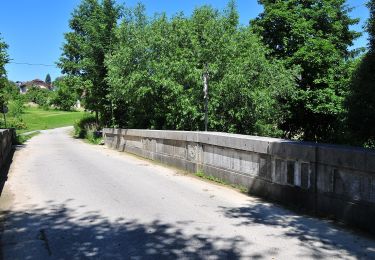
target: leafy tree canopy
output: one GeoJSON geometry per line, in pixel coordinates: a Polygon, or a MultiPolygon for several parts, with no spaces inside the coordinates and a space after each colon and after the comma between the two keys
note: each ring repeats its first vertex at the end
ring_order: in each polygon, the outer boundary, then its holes
{"type": "Polygon", "coordinates": [[[79,98],[80,89],[82,86],[82,82],[79,77],[75,76],[64,76],[66,77],[61,77],[54,82],[56,89],[54,92],[51,103],[56,107],[62,110],[69,111],[73,110],[79,98]]]}
{"type": "Polygon", "coordinates": [[[5,65],[9,62],[9,58],[7,52],[8,45],[3,41],[0,33],[0,104],[1,108],[2,106],[5,101],[4,92],[3,90],[6,86],[8,82],[6,78],[6,74],[5,65]]]}
{"type": "Polygon", "coordinates": [[[283,120],[281,113],[283,107],[278,101],[287,96],[293,90],[296,71],[286,69],[282,62],[267,60],[267,51],[256,35],[247,28],[239,27],[238,14],[233,0],[223,13],[207,5],[195,9],[190,18],[178,13],[169,20],[164,13],[151,19],[147,18],[143,4],[128,10],[117,32],[119,42],[114,51],[106,59],[108,74],[107,80],[110,87],[110,95],[114,110],[113,125],[136,128],[202,130],[204,119],[203,81],[202,76],[207,70],[209,74],[209,129],[214,130],[240,133],[279,136],[278,126],[283,120]]]}
{"type": "Polygon", "coordinates": [[[340,135],[342,116],[344,112],[343,103],[348,86],[344,84],[347,80],[347,70],[346,60],[351,57],[351,52],[347,49],[360,34],[349,29],[349,27],[357,23],[359,19],[352,19],[349,15],[351,9],[345,5],[345,0],[287,0],[283,1],[275,0],[259,0],[264,7],[264,11],[256,19],[251,22],[254,31],[262,37],[263,41],[271,50],[271,56],[285,61],[288,67],[298,65],[302,70],[296,80],[299,87],[291,99],[285,101],[290,107],[291,113],[283,127],[290,137],[301,137],[306,140],[321,141],[334,141],[335,137],[340,135]]]}
{"type": "Polygon", "coordinates": [[[0,33],[0,77],[5,77],[6,75],[5,67],[4,67],[7,62],[8,64],[9,59],[8,55],[6,51],[8,47],[8,46],[2,39],[0,33]]]}
{"type": "Polygon", "coordinates": [[[121,8],[116,4],[114,0],[82,0],[81,4],[75,9],[70,20],[69,24],[72,31],[65,34],[65,42],[63,46],[63,53],[58,64],[64,73],[71,76],[81,76],[82,80],[91,81],[91,84],[86,84],[87,88],[83,90],[87,109],[94,111],[101,116],[102,120],[106,122],[111,105],[108,101],[108,87],[105,79],[107,72],[104,62],[105,55],[111,51],[116,44],[116,39],[114,34],[114,30],[117,26],[117,22],[121,14],[121,8]]]}
{"type": "Polygon", "coordinates": [[[369,1],[371,16],[366,27],[370,37],[369,51],[362,57],[358,57],[358,50],[350,50],[350,45],[361,34],[349,29],[359,21],[350,17],[351,10],[344,0],[259,0],[265,10],[247,26],[240,26],[235,1],[230,1],[225,9],[221,11],[206,5],[195,9],[190,17],[180,13],[170,17],[163,13],[148,17],[142,4],[127,9],[115,4],[115,0],[83,0],[73,13],[70,22],[71,31],[65,34],[63,53],[58,64],[67,77],[55,81],[60,88],[56,95],[70,102],[56,106],[69,108],[74,100],[80,98],[86,109],[97,112],[103,125],[130,128],[204,130],[204,109],[203,76],[208,76],[208,96],[209,130],[283,137],[315,141],[349,143],[353,139],[356,144],[368,143],[375,139],[375,131],[368,125],[375,125],[374,96],[374,28],[374,0],[369,1]]]}
{"type": "Polygon", "coordinates": [[[348,115],[348,126],[352,143],[359,145],[365,145],[375,147],[375,129],[371,126],[375,125],[375,84],[374,86],[375,78],[375,0],[370,0],[367,5],[370,12],[370,16],[367,22],[366,29],[369,34],[369,39],[368,52],[363,57],[354,74],[349,94],[347,99],[348,115]]]}

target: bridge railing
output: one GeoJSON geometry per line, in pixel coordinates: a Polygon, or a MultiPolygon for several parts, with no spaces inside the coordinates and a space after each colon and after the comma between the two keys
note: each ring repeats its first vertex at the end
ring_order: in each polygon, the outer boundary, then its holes
{"type": "Polygon", "coordinates": [[[111,129],[104,129],[103,134],[106,145],[117,150],[131,153],[177,167],[183,170],[191,172],[202,172],[207,175],[213,176],[248,189],[249,193],[271,200],[276,201],[306,210],[319,215],[328,216],[368,230],[375,233],[375,226],[372,222],[375,218],[375,150],[340,146],[291,141],[280,139],[212,132],[167,131],[159,130],[111,129]]]}
{"type": "Polygon", "coordinates": [[[13,129],[0,129],[0,140],[1,144],[0,151],[0,169],[4,168],[3,167],[7,162],[9,155],[11,151],[13,142],[14,142],[15,136],[15,130],[13,129]]]}

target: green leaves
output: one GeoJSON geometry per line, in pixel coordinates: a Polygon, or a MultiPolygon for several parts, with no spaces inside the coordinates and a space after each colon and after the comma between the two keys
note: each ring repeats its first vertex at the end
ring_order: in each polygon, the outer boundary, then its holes
{"type": "Polygon", "coordinates": [[[357,62],[350,87],[348,96],[346,100],[346,106],[348,110],[347,120],[351,141],[358,145],[368,145],[373,148],[375,147],[375,129],[371,126],[375,125],[375,84],[374,86],[375,78],[375,0],[370,0],[367,5],[370,12],[370,17],[367,23],[366,29],[369,34],[369,48],[367,53],[357,62]]]}
{"type": "Polygon", "coordinates": [[[0,106],[2,106],[5,101],[6,97],[5,96],[4,89],[8,83],[8,82],[6,78],[6,74],[5,65],[9,62],[9,58],[7,52],[8,45],[4,42],[2,41],[1,34],[0,35],[0,106]]]}
{"type": "Polygon", "coordinates": [[[277,99],[294,88],[293,75],[297,75],[294,70],[287,70],[282,63],[266,59],[267,50],[253,33],[247,28],[238,28],[238,16],[234,2],[230,2],[226,11],[220,12],[208,6],[195,9],[190,18],[179,14],[169,19],[164,14],[158,15],[151,19],[146,19],[143,6],[139,6],[132,10],[127,10],[124,19],[116,33],[120,43],[105,61],[108,71],[107,81],[110,86],[111,98],[115,108],[114,114],[117,123],[125,127],[165,129],[202,130],[204,114],[203,85],[203,72],[207,66],[209,74],[209,129],[212,130],[251,134],[265,134],[280,137],[280,131],[276,131],[280,122],[281,107],[277,99]]]}
{"type": "Polygon", "coordinates": [[[9,59],[8,55],[6,51],[8,47],[8,45],[4,42],[2,41],[1,34],[0,35],[0,78],[2,78],[6,76],[6,74],[5,67],[4,67],[7,62],[8,64],[9,59]]]}
{"type": "MultiPolygon", "coordinates": [[[[358,51],[348,49],[360,34],[349,29],[359,21],[348,16],[351,10],[345,4],[345,0],[286,0],[282,1],[260,0],[265,10],[248,26],[240,26],[235,1],[230,1],[223,12],[208,6],[197,7],[189,17],[181,13],[169,17],[164,13],[148,17],[143,4],[126,9],[115,4],[113,0],[83,0],[72,14],[70,22],[71,31],[65,35],[65,42],[59,64],[64,72],[78,82],[65,82],[59,94],[67,100],[74,100],[66,94],[75,93],[82,98],[86,109],[98,112],[104,125],[132,128],[204,130],[204,108],[203,75],[208,72],[208,98],[209,130],[329,142],[345,142],[344,134],[347,130],[347,119],[352,119],[350,125],[356,125],[361,115],[365,115],[366,108],[374,108],[371,84],[374,80],[372,62],[372,47],[360,67],[357,60],[353,59],[358,51]],[[353,71],[358,68],[352,80],[353,71]]],[[[373,46],[373,20],[372,16],[367,27],[370,33],[370,46],[373,46]]],[[[363,120],[372,124],[373,117],[367,115],[363,120]]],[[[373,14],[373,0],[368,5],[373,14]]],[[[372,132],[366,132],[366,136],[375,136],[372,132]]]]}
{"type": "Polygon", "coordinates": [[[303,1],[299,0],[271,1],[264,0],[260,1],[264,6],[264,12],[252,22],[253,30],[262,37],[264,43],[271,48],[271,56],[286,62],[287,67],[298,66],[302,69],[297,79],[298,89],[286,102],[291,110],[282,130],[289,133],[288,136],[296,138],[301,137],[305,140],[331,142],[335,140],[342,130],[345,110],[343,105],[344,95],[349,86],[349,73],[345,72],[346,68],[345,64],[351,55],[349,48],[360,34],[350,30],[350,26],[356,24],[359,20],[348,17],[350,10],[345,4],[345,0],[335,0],[329,1],[315,0],[303,1]]]}
{"type": "Polygon", "coordinates": [[[369,0],[367,4],[367,6],[369,9],[370,13],[370,17],[367,22],[366,26],[366,30],[369,34],[369,52],[375,52],[375,1],[373,0],[369,0]]]}
{"type": "Polygon", "coordinates": [[[82,81],[82,79],[76,76],[66,76],[57,79],[54,83],[55,90],[53,96],[51,103],[56,107],[62,110],[69,111],[73,110],[76,104],[79,99],[80,93],[82,93],[83,89],[89,89],[89,86],[85,86],[85,82],[82,81]]]}
{"type": "Polygon", "coordinates": [[[90,87],[83,90],[86,108],[99,113],[104,124],[108,123],[110,119],[111,105],[107,98],[108,92],[108,86],[106,81],[107,71],[104,62],[105,56],[112,51],[117,42],[114,31],[117,26],[117,22],[121,15],[122,8],[115,4],[114,0],[83,0],[79,6],[74,11],[69,24],[72,31],[65,34],[65,43],[63,46],[63,53],[58,64],[64,73],[70,76],[80,76],[82,80],[91,82],[90,87]]]}

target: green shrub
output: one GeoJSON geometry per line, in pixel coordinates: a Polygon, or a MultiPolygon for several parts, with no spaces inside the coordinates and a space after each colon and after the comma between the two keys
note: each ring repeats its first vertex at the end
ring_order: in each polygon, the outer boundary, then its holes
{"type": "Polygon", "coordinates": [[[33,137],[41,133],[38,131],[36,132],[34,132],[30,134],[24,135],[23,134],[19,135],[16,136],[16,144],[21,145],[25,143],[25,142],[29,140],[33,137]]]}
{"type": "Polygon", "coordinates": [[[52,98],[53,96],[53,92],[49,90],[45,89],[41,89],[37,87],[31,87],[27,92],[27,94],[26,95],[29,102],[33,102],[37,104],[43,108],[44,109],[48,110],[51,105],[52,98]]]}
{"type": "Polygon", "coordinates": [[[68,111],[74,110],[75,108],[76,103],[79,98],[79,96],[76,92],[77,84],[77,79],[74,77],[64,77],[59,80],[55,81],[55,85],[56,89],[54,92],[54,95],[52,95],[51,103],[53,105],[61,110],[68,111]]]}
{"type": "Polygon", "coordinates": [[[21,117],[21,116],[24,111],[24,103],[22,99],[17,99],[10,101],[8,105],[9,110],[8,115],[12,117],[18,118],[21,117]]]}
{"type": "MultiPolygon", "coordinates": [[[[9,128],[16,128],[14,129],[19,130],[26,129],[27,127],[26,123],[20,118],[17,117],[9,118],[7,116],[6,121],[6,127],[9,128]]],[[[5,123],[3,118],[1,118],[0,121],[0,125],[4,127],[5,127],[5,123]]]]}
{"type": "Polygon", "coordinates": [[[74,127],[74,133],[75,137],[79,138],[83,138],[87,139],[90,143],[97,144],[101,143],[103,137],[99,136],[98,137],[97,131],[99,130],[99,126],[96,122],[96,118],[92,115],[88,115],[79,120],[75,122],[74,127]]]}
{"type": "Polygon", "coordinates": [[[96,144],[100,144],[102,141],[102,137],[97,134],[98,133],[96,128],[88,128],[86,131],[86,136],[85,138],[91,143],[96,144]]]}
{"type": "Polygon", "coordinates": [[[88,133],[93,132],[99,129],[99,125],[97,124],[95,116],[91,115],[86,115],[88,116],[85,116],[81,119],[76,121],[74,125],[74,135],[78,138],[87,138],[88,133]]]}

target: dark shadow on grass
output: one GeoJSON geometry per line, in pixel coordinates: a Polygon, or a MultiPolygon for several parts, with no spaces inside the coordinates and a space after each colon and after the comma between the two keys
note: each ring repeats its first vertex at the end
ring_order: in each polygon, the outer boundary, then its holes
{"type": "MultiPolygon", "coordinates": [[[[53,259],[84,259],[88,258],[99,259],[204,259],[212,257],[216,259],[238,259],[240,255],[238,243],[244,240],[240,237],[226,238],[212,236],[208,234],[192,234],[188,235],[183,231],[188,229],[189,222],[165,223],[159,220],[155,220],[147,223],[141,223],[134,219],[122,219],[110,220],[98,212],[89,212],[79,214],[74,210],[68,208],[66,204],[55,204],[50,201],[48,207],[29,207],[33,210],[23,211],[14,211],[2,212],[6,217],[6,223],[3,235],[4,259],[38,259],[49,256],[53,259]]],[[[78,210],[82,210],[86,207],[82,206],[78,210]]]]}
{"type": "Polygon", "coordinates": [[[300,245],[307,249],[305,254],[299,257],[316,258],[325,258],[327,250],[334,254],[334,258],[341,258],[341,252],[345,251],[350,255],[356,258],[363,259],[375,259],[375,242],[374,238],[365,235],[361,233],[355,233],[342,228],[328,221],[300,215],[272,204],[266,203],[260,200],[259,202],[242,207],[222,207],[220,210],[226,217],[238,219],[238,226],[265,225],[279,228],[284,231],[275,236],[298,239],[300,245]]]}

